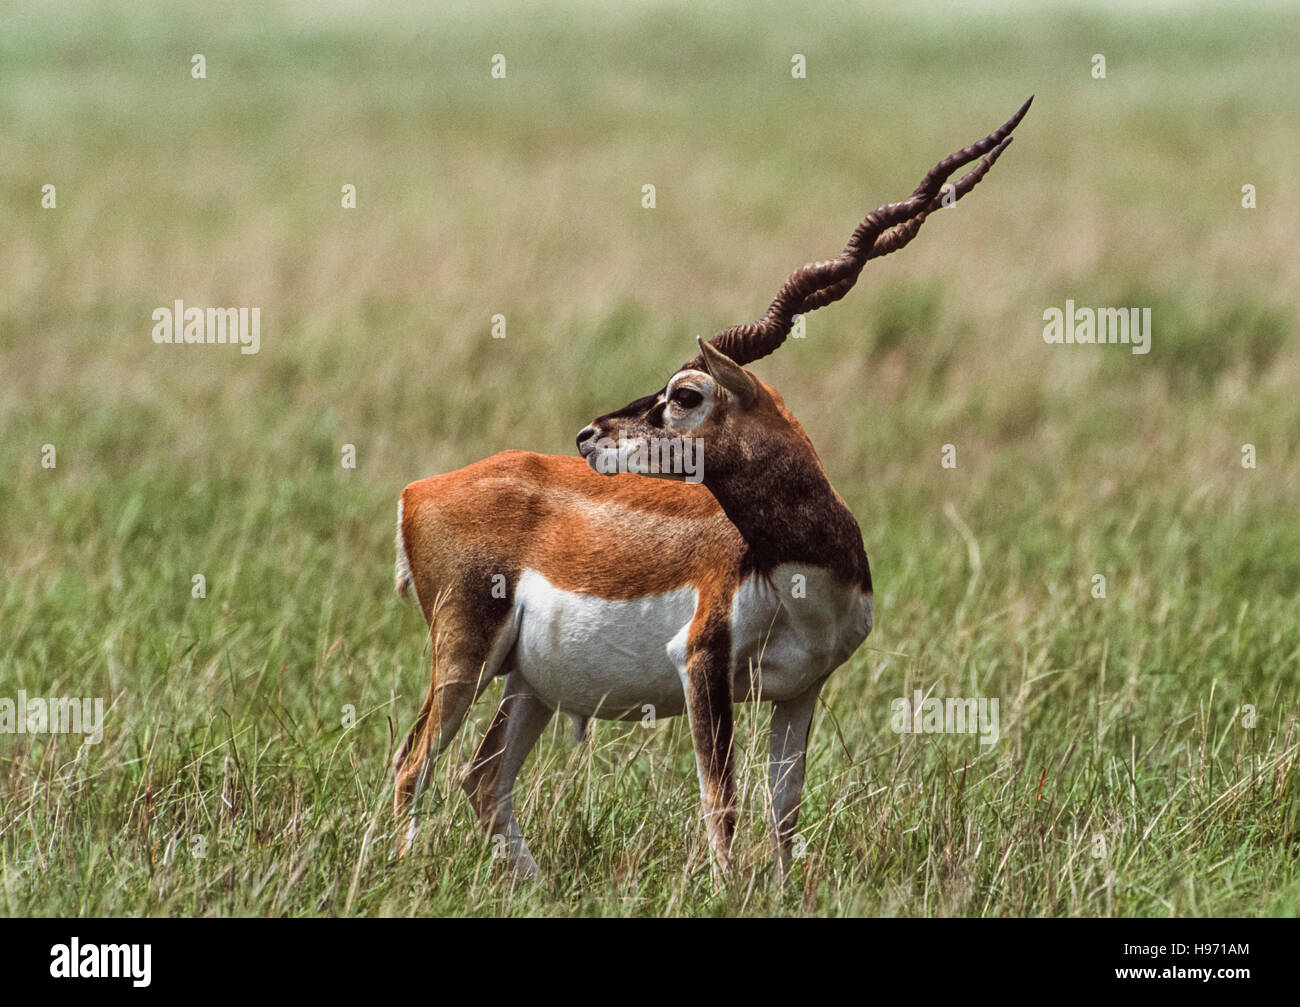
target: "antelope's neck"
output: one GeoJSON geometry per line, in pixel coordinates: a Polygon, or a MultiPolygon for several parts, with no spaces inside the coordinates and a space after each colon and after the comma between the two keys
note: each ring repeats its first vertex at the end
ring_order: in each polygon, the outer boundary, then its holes
{"type": "Polygon", "coordinates": [[[868,560],[863,545],[859,525],[846,504],[834,489],[819,464],[792,453],[768,465],[748,465],[743,471],[709,479],[707,465],[705,483],[748,544],[750,560],[756,570],[766,573],[783,564],[804,565],[827,569],[842,583],[870,591],[872,586],[868,560]]]}

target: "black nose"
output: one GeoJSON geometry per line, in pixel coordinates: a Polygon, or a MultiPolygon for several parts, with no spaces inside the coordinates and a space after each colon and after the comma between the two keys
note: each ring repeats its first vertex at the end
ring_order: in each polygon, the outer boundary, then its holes
{"type": "Polygon", "coordinates": [[[581,430],[577,435],[576,442],[579,447],[596,434],[596,427],[589,425],[581,430]]]}

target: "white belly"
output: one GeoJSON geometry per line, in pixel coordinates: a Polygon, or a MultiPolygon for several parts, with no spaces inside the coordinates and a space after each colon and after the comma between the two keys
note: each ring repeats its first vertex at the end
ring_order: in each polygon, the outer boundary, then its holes
{"type": "Polygon", "coordinates": [[[545,701],[565,712],[611,719],[643,715],[642,706],[652,705],[656,716],[671,716],[683,710],[683,690],[678,668],[669,656],[667,644],[691,622],[697,605],[697,592],[691,587],[628,601],[615,601],[558,589],[538,573],[526,569],[517,584],[515,600],[519,621],[514,665],[545,701]]]}
{"type": "MultiPolygon", "coordinates": [[[[526,569],[515,588],[517,635],[512,664],[548,704],[565,712],[607,719],[642,718],[650,705],[656,718],[674,716],[684,711],[683,665],[686,636],[699,599],[691,586],[624,602],[558,589],[539,573],[526,569]]],[[[820,570],[782,567],[773,572],[770,582],[755,576],[744,581],[732,604],[732,640],[735,699],[783,700],[798,696],[846,660],[871,630],[871,597],[853,589],[845,589],[820,570]]]]}

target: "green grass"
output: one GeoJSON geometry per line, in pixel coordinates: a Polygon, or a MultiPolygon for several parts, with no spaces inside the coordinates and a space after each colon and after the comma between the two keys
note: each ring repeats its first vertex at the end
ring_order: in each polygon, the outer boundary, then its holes
{"type": "Polygon", "coordinates": [[[7,915],[472,914],[1294,915],[1299,913],[1300,419],[1294,154],[1300,27],[1286,8],[895,13],[839,7],[815,14],[763,3],[480,8],[414,4],[323,14],[309,6],[33,5],[0,13],[0,198],[7,244],[0,290],[0,693],[104,697],[105,740],[0,735],[0,912],[7,915]],[[392,520],[401,486],[513,446],[565,454],[588,419],[654,389],[692,350],[694,336],[758,315],[791,267],[835,253],[865,210],[908,193],[936,158],[994,128],[1032,92],[1038,100],[1003,160],[957,214],[936,216],[906,253],[871,265],[855,292],[755,371],[781,389],[861,523],[877,586],[877,630],[827,687],[814,728],[795,885],[774,892],[764,830],[764,710],[740,715],[742,815],[735,882],[713,889],[686,726],[597,725],[581,746],[556,723],[522,773],[516,803],[544,879],[515,885],[472,823],[456,779],[494,706],[495,687],[441,766],[415,855],[395,861],[388,764],[428,685],[429,646],[418,610],[392,597],[392,520]],[[149,312],[174,301],[262,307],[262,352],[153,345],[149,312]],[[1077,304],[1152,307],[1153,352],[1043,343],[1043,309],[1077,304]],[[1001,740],[890,732],[890,701],[917,691],[1000,699],[1001,740]],[[358,185],[358,209],[338,208],[343,183],[358,185]],[[808,80],[790,79],[792,53],[808,56],[808,80]],[[208,79],[189,79],[193,52],[206,54],[208,79]],[[42,184],[57,185],[57,210],[39,208],[42,184]],[[494,313],[508,316],[506,340],[488,338],[494,313]],[[495,52],[507,54],[507,79],[487,75],[495,52]],[[1090,78],[1094,52],[1107,54],[1108,78],[1090,78]],[[1257,186],[1259,209],[1240,208],[1244,183],[1257,186]],[[643,183],[657,185],[657,209],[641,209],[643,183]],[[342,445],[356,445],[357,469],[340,467],[342,445]],[[957,468],[940,467],[942,445],[956,445],[957,468]]]}

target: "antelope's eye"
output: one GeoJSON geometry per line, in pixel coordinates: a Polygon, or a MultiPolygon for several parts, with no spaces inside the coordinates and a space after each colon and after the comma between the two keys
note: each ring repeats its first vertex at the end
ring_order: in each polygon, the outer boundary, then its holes
{"type": "Polygon", "coordinates": [[[694,389],[687,387],[682,387],[675,390],[671,397],[671,401],[680,406],[686,409],[693,409],[701,403],[703,398],[702,394],[694,389]]]}

